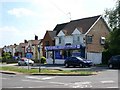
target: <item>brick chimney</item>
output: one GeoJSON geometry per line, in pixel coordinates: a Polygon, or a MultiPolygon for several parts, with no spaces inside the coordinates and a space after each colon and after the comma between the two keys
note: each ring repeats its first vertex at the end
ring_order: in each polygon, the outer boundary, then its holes
{"type": "Polygon", "coordinates": [[[24,43],[28,43],[28,41],[26,40],[24,40],[24,43]]]}
{"type": "Polygon", "coordinates": [[[35,36],[35,40],[38,40],[38,36],[36,34],[35,36]]]}

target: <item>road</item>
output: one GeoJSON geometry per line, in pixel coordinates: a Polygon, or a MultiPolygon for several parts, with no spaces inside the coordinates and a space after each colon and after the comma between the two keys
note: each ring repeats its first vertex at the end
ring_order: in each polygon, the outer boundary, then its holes
{"type": "Polygon", "coordinates": [[[98,75],[86,76],[44,76],[36,75],[38,76],[32,75],[27,75],[19,74],[15,75],[9,74],[2,74],[2,88],[118,88],[118,70],[106,69],[107,70],[100,71],[98,75]]]}

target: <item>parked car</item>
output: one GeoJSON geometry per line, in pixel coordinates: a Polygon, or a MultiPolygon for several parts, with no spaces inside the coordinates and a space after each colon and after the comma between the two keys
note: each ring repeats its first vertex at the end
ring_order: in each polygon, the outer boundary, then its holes
{"type": "Polygon", "coordinates": [[[23,65],[27,65],[25,66],[30,65],[34,65],[34,61],[33,61],[30,59],[24,58],[22,58],[18,60],[18,64],[19,66],[23,65]]]}
{"type": "Polygon", "coordinates": [[[115,55],[117,56],[112,56],[108,62],[108,67],[112,69],[113,68],[120,68],[120,55],[115,55]]]}
{"type": "Polygon", "coordinates": [[[66,59],[64,63],[65,67],[73,66],[76,67],[74,66],[87,67],[85,66],[90,67],[91,67],[93,63],[92,62],[91,60],[88,60],[84,58],[80,57],[70,57],[66,59]]]}

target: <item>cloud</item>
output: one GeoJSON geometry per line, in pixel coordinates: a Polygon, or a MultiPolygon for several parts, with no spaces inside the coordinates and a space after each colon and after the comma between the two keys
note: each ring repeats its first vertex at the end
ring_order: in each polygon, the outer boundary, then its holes
{"type": "Polygon", "coordinates": [[[5,27],[0,27],[0,47],[3,47],[5,45],[11,45],[12,44],[13,45],[15,43],[20,44],[18,43],[24,42],[24,38],[25,39],[29,40],[34,39],[34,33],[33,32],[29,30],[29,32],[27,31],[23,30],[25,31],[20,30],[13,26],[3,26],[5,27]],[[29,33],[29,36],[28,34],[29,33]]]}
{"type": "Polygon", "coordinates": [[[18,17],[31,16],[36,16],[38,15],[34,12],[28,9],[24,8],[14,8],[8,11],[8,13],[12,15],[16,15],[14,16],[18,17]]]}

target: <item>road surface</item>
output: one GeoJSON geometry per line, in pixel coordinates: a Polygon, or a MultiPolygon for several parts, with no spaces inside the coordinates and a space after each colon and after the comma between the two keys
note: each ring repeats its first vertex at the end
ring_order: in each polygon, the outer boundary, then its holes
{"type": "Polygon", "coordinates": [[[8,74],[2,74],[2,88],[118,88],[118,70],[106,69],[107,70],[100,71],[98,75],[86,76],[44,76],[36,75],[38,76],[32,75],[26,75],[20,74],[16,75],[8,74]]]}

